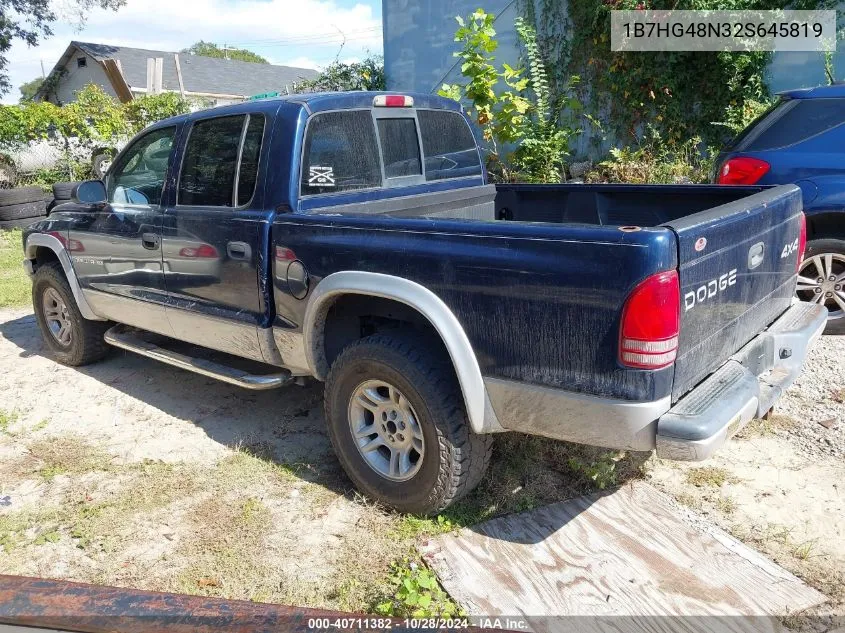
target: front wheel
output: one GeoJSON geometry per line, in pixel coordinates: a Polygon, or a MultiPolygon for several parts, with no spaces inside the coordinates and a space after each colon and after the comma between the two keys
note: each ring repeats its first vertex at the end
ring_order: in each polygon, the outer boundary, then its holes
{"type": "Polygon", "coordinates": [[[808,242],[804,259],[800,266],[797,293],[799,299],[825,305],[829,312],[825,334],[845,334],[845,240],[824,238],[808,242]]]}
{"type": "Polygon", "coordinates": [[[326,383],[325,408],[329,435],[341,465],[358,489],[366,495],[401,512],[435,515],[474,488],[481,480],[488,464],[492,446],[492,436],[475,434],[469,426],[459,386],[448,358],[430,352],[427,346],[407,335],[388,335],[376,334],[357,341],[346,348],[333,364],[326,383]]]}
{"type": "Polygon", "coordinates": [[[104,340],[104,333],[110,324],[106,322],[86,320],[80,312],[75,302],[72,291],[57,261],[41,265],[36,271],[32,287],[34,312],[45,343],[56,360],[63,364],[74,366],[80,366],[94,362],[106,356],[110,347],[104,340]]]}

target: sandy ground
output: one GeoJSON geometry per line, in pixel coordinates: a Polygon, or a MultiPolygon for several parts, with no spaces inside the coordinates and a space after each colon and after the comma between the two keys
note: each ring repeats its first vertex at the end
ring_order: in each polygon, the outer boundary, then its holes
{"type": "Polygon", "coordinates": [[[310,605],[362,608],[367,595],[347,596],[357,590],[347,584],[367,581],[368,568],[355,575],[354,558],[370,555],[373,569],[385,569],[407,544],[386,542],[396,516],[373,510],[355,496],[335,460],[322,423],[321,385],[288,388],[281,392],[250,392],[117,350],[104,362],[78,369],[63,367],[46,357],[34,317],[28,309],[4,309],[0,313],[0,414],[7,420],[0,427],[0,573],[44,576],[310,605]],[[252,552],[240,552],[236,542],[225,552],[209,541],[215,522],[226,522],[219,512],[232,513],[233,531],[256,529],[259,537],[252,552]],[[94,535],[103,542],[91,544],[77,533],[88,524],[107,535],[94,535]],[[85,506],[73,515],[66,510],[77,502],[85,506]],[[15,531],[15,520],[26,521],[26,530],[15,531]],[[195,566],[210,550],[214,557],[195,566]],[[241,561],[226,560],[250,558],[248,570],[241,561]],[[73,465],[88,460],[86,469],[73,465]],[[87,515],[98,513],[96,523],[87,515]]]}
{"type": "MultiPolygon", "coordinates": [[[[419,534],[411,534],[403,518],[378,510],[356,497],[333,456],[323,427],[321,385],[252,393],[117,350],[105,361],[82,369],[66,368],[47,358],[30,309],[0,309],[0,557],[0,573],[39,575],[129,586],[359,610],[369,605],[377,577],[409,552],[419,534]]],[[[845,578],[845,467],[840,450],[845,441],[845,337],[823,337],[809,362],[806,374],[781,403],[784,415],[767,423],[757,422],[707,464],[679,464],[638,457],[635,472],[759,549],[833,598],[827,610],[842,613],[845,578]]],[[[486,495],[511,467],[527,472],[504,483],[512,497],[490,513],[509,511],[567,498],[569,452],[562,443],[555,465],[515,462],[510,449],[538,444],[502,438],[498,439],[492,473],[482,486],[486,495]]]]}
{"type": "Polygon", "coordinates": [[[845,336],[823,336],[812,351],[804,372],[776,407],[776,415],[769,421],[755,420],[712,459],[703,464],[682,464],[653,459],[649,462],[648,477],[653,483],[825,592],[833,600],[820,611],[845,615],[845,447],[845,336]]]}

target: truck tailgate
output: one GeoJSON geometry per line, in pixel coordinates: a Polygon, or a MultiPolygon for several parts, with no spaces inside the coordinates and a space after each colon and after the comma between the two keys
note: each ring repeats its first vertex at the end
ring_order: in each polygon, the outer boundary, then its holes
{"type": "Polygon", "coordinates": [[[734,353],[763,330],[789,307],[795,288],[802,203],[801,192],[795,185],[784,185],[769,189],[742,199],[665,224],[674,231],[678,238],[681,297],[681,323],[673,389],[673,403],[720,366],[734,353]]]}

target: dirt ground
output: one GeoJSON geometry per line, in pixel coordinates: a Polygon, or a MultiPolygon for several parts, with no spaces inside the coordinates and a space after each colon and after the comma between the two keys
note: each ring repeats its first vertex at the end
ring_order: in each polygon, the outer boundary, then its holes
{"type": "Polygon", "coordinates": [[[475,494],[435,521],[399,516],[373,506],[354,493],[334,458],[323,427],[321,385],[252,393],[117,350],[106,361],[80,369],[65,368],[46,357],[34,318],[28,308],[4,308],[0,310],[0,568],[0,573],[42,576],[153,589],[354,610],[368,609],[385,595],[391,563],[416,559],[413,546],[433,533],[498,515],[560,500],[635,477],[643,476],[833,597],[827,611],[841,612],[845,597],[845,465],[837,451],[845,433],[845,337],[823,337],[802,382],[784,400],[785,416],[755,424],[708,464],[672,464],[642,454],[626,455],[511,434],[498,438],[490,473],[475,494]],[[817,394],[815,371],[840,390],[817,394]]]}

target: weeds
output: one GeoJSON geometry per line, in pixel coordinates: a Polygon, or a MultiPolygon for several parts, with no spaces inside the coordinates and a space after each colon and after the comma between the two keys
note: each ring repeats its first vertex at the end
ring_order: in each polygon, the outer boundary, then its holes
{"type": "Polygon", "coordinates": [[[709,487],[718,488],[727,483],[736,483],[740,481],[727,470],[723,468],[711,466],[687,469],[685,476],[686,482],[697,487],[709,487]]]}
{"type": "Polygon", "coordinates": [[[584,178],[585,182],[596,183],[602,182],[643,184],[656,183],[676,184],[683,183],[706,183],[710,181],[715,152],[703,149],[701,137],[693,137],[682,144],[671,147],[665,143],[656,129],[649,127],[638,145],[611,149],[609,158],[595,166],[584,178]]]}
{"type": "Polygon", "coordinates": [[[735,436],[740,439],[749,439],[755,437],[769,436],[777,433],[781,431],[787,431],[800,423],[793,418],[782,415],[773,415],[765,418],[754,419],[750,422],[735,436]]]}
{"type": "Polygon", "coordinates": [[[576,457],[569,458],[568,464],[571,470],[584,476],[593,482],[600,491],[617,483],[616,472],[617,454],[613,453],[604,453],[594,460],[589,462],[585,462],[576,457]]]}
{"type": "Polygon", "coordinates": [[[110,466],[111,458],[100,449],[91,445],[82,438],[74,434],[65,436],[44,438],[31,443],[28,448],[29,454],[41,463],[37,471],[40,476],[47,481],[51,481],[55,476],[62,474],[81,474],[90,472],[108,470],[110,466]]]}
{"type": "Polygon", "coordinates": [[[7,435],[11,435],[9,427],[18,422],[20,416],[16,410],[11,411],[7,411],[3,409],[0,409],[0,433],[7,435]]]}
{"type": "Polygon", "coordinates": [[[392,565],[389,580],[392,593],[372,606],[373,612],[387,616],[423,618],[430,617],[448,618],[461,615],[459,607],[442,588],[433,572],[423,565],[416,562],[405,560],[392,565]]]}

